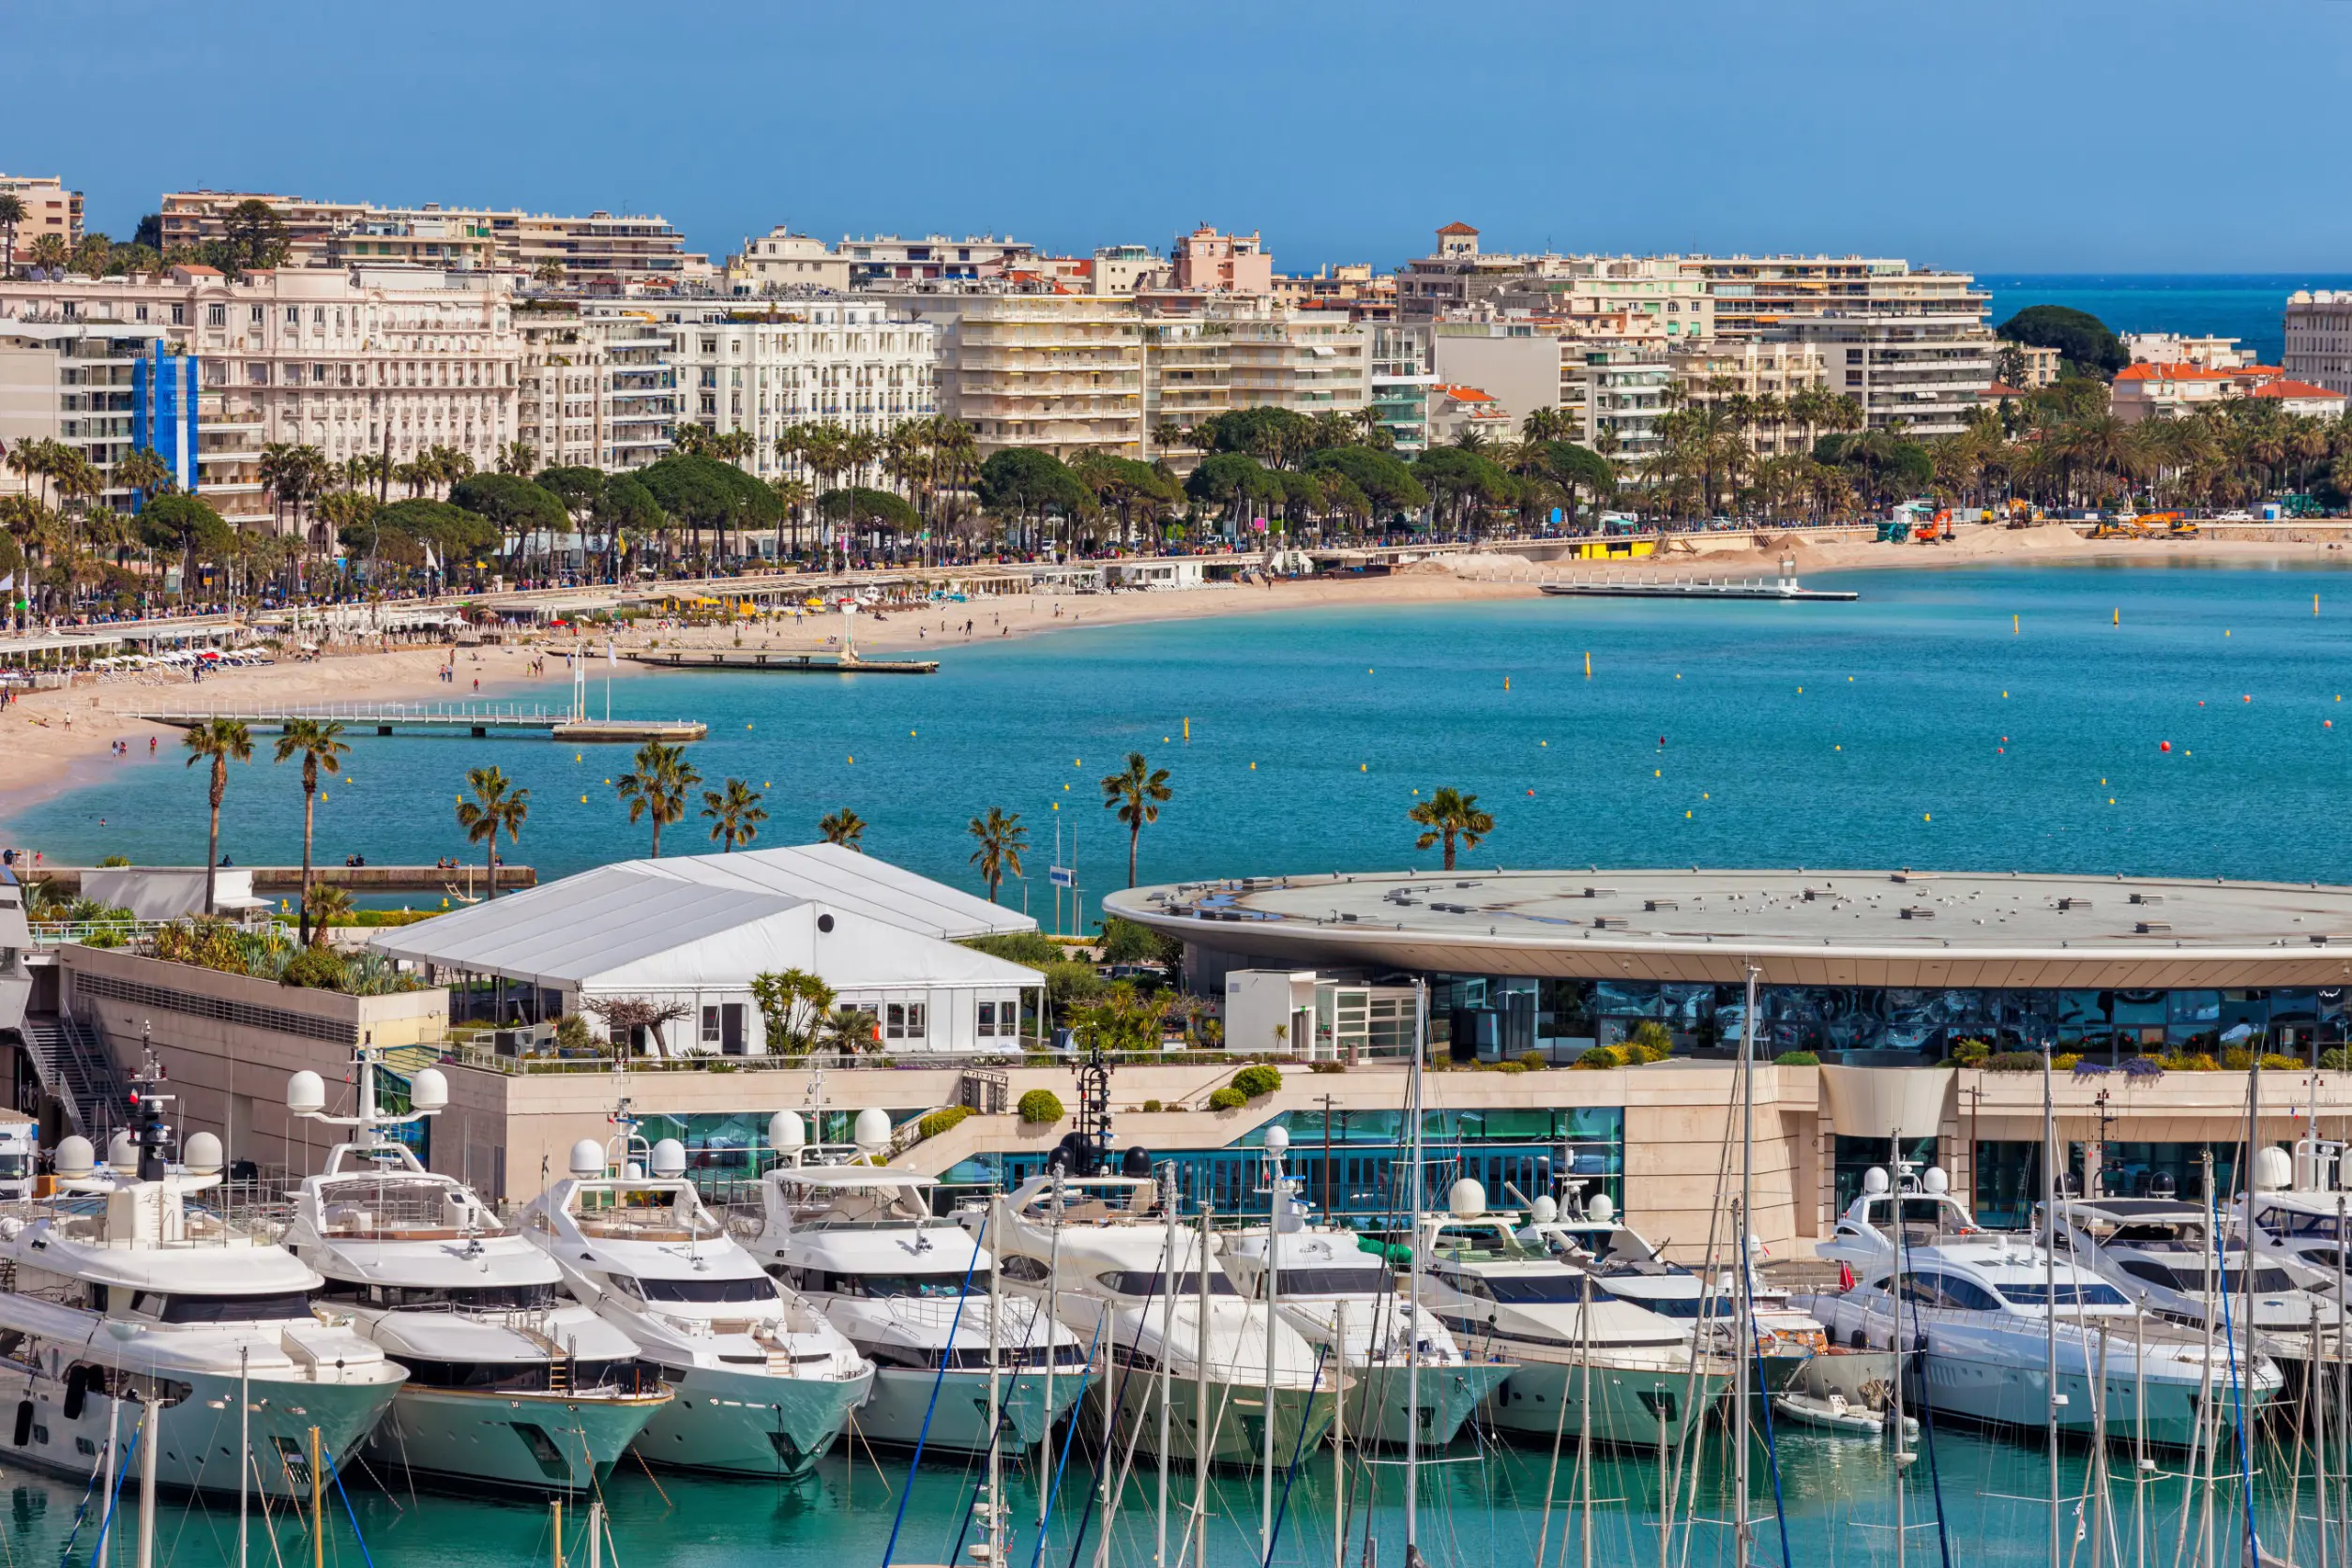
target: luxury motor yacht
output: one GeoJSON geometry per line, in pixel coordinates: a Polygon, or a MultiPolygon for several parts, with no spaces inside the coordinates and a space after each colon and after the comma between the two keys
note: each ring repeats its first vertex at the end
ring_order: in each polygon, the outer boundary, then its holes
{"type": "Polygon", "coordinates": [[[871,1391],[874,1368],[820,1312],[773,1278],[732,1239],[685,1175],[686,1151],[675,1139],[662,1139],[638,1159],[640,1140],[626,1107],[613,1120],[622,1130],[612,1149],[583,1138],[570,1152],[570,1174],[527,1206],[520,1232],[554,1259],[570,1291],[629,1338],[674,1392],[636,1440],[639,1453],[654,1463],[743,1475],[798,1477],[810,1471],[871,1391]]]}
{"type": "MultiPolygon", "coordinates": [[[[1345,1435],[1358,1442],[1403,1444],[1416,1404],[1421,1442],[1442,1447],[1514,1370],[1509,1362],[1467,1358],[1439,1318],[1425,1308],[1417,1312],[1398,1291],[1396,1275],[1381,1255],[1366,1251],[1352,1231],[1310,1223],[1310,1208],[1298,1197],[1300,1182],[1285,1173],[1288,1130],[1274,1124],[1264,1134],[1274,1219],[1272,1244],[1279,1262],[1274,1302],[1282,1320],[1312,1345],[1332,1353],[1352,1380],[1343,1412],[1345,1435]]],[[[1265,1301],[1268,1229],[1227,1233],[1222,1239],[1223,1270],[1248,1301],[1265,1301]]]]}
{"type": "MultiPolygon", "coordinates": [[[[856,1414],[861,1436],[872,1442],[979,1453],[988,1448],[990,1347],[995,1346],[1000,1413],[1005,1434],[1032,1446],[1077,1402],[1087,1382],[1086,1348],[1032,1296],[989,1295],[990,1259],[983,1245],[954,1224],[934,1219],[929,1201],[936,1177],[869,1163],[825,1163],[827,1153],[807,1147],[801,1117],[788,1109],[773,1118],[769,1141],[784,1162],[765,1174],[759,1186],[761,1218],[755,1236],[745,1244],[770,1274],[811,1302],[876,1369],[873,1396],[856,1414]],[[1049,1410],[1044,1370],[1048,1356],[1055,1364],[1049,1410]]],[[[888,1138],[887,1119],[871,1109],[881,1135],[833,1154],[837,1162],[873,1159],[888,1138]]]]}
{"type": "MultiPolygon", "coordinates": [[[[2312,1326],[2319,1276],[2293,1263],[2266,1244],[2259,1263],[2250,1263],[2245,1245],[2202,1206],[2170,1198],[2059,1198],[2057,1243],[2061,1255],[2087,1265],[2133,1302],[2177,1323],[2199,1329],[2209,1321],[2218,1330],[2225,1323],[2241,1337],[2249,1324],[2276,1354],[2298,1350],[2312,1326]]],[[[2033,1232],[2037,1242],[2050,1236],[2045,1208],[2035,1205],[2033,1232]]],[[[2332,1305],[2320,1308],[2331,1319],[2332,1305]]]]}
{"type": "Polygon", "coordinates": [[[1848,1264],[1859,1280],[1850,1290],[1796,1298],[1840,1340],[1881,1349],[1896,1343],[1896,1271],[1900,1262],[1902,1345],[1913,1361],[1907,1380],[1933,1413],[1990,1425],[2041,1426],[2047,1420],[2051,1318],[2055,1312],[2058,1424],[2070,1433],[2088,1433],[2102,1422],[2118,1437],[2140,1432],[2151,1442],[2184,1446],[2193,1440],[2200,1410],[2257,1410],[2279,1395],[2281,1371],[2264,1353],[2237,1356],[2216,1322],[2208,1336],[2140,1307],[2095,1271],[2066,1257],[2056,1258],[2027,1235],[1985,1231],[1949,1188],[1944,1171],[1930,1167],[1920,1178],[1901,1168],[1899,1193],[1884,1169],[1875,1167],[1818,1255],[1848,1264]]]}
{"type": "Polygon", "coordinates": [[[446,1086],[436,1068],[421,1069],[411,1082],[412,1112],[388,1116],[375,1108],[376,1051],[363,1045],[356,1056],[357,1113],[329,1117],[319,1076],[302,1071],[290,1083],[287,1105],[296,1115],[355,1131],[298,1190],[286,1244],[327,1281],[320,1296],[352,1317],[361,1333],[407,1369],[409,1377],[369,1440],[369,1455],[385,1473],[534,1490],[587,1488],[613,1464],[671,1395],[628,1335],[565,1293],[554,1259],[504,1225],[461,1183],[426,1170],[406,1146],[384,1136],[385,1130],[436,1114],[446,1104],[446,1086]]]}
{"type": "Polygon", "coordinates": [[[188,1138],[182,1166],[166,1161],[173,1135],[161,1118],[167,1102],[152,1068],[140,1081],[139,1122],[124,1166],[101,1169],[87,1138],[67,1137],[55,1151],[56,1198],[11,1207],[0,1219],[0,1396],[13,1412],[0,1431],[0,1455],[18,1464],[76,1478],[90,1476],[111,1434],[128,1445],[143,1401],[154,1413],[159,1485],[232,1493],[249,1484],[279,1500],[309,1500],[312,1428],[326,1459],[339,1470],[384,1415],[405,1375],[339,1313],[312,1304],[322,1278],[272,1238],[201,1200],[220,1183],[221,1143],[208,1132],[188,1138]]]}
{"type": "MultiPolygon", "coordinates": [[[[1164,1360],[1169,1372],[1169,1458],[1190,1458],[1202,1448],[1213,1462],[1252,1465],[1259,1462],[1271,1416],[1273,1449],[1286,1456],[1321,1439],[1347,1379],[1289,1325],[1244,1299],[1211,1254],[1204,1282],[1202,1233],[1173,1216],[1156,1182],[1146,1177],[1045,1175],[1031,1180],[986,1212],[1003,1286],[1039,1300],[1085,1344],[1090,1364],[1105,1348],[1117,1375],[1093,1382],[1084,1410],[1091,1424],[1143,1455],[1159,1454],[1159,1369],[1164,1360]],[[1267,1406],[1269,1355],[1273,1361],[1271,1412],[1267,1406]]],[[[970,1231],[982,1223],[982,1212],[964,1211],[957,1218],[970,1231]]]]}
{"type": "Polygon", "coordinates": [[[1493,1421],[1502,1429],[1543,1436],[1589,1431],[1595,1441],[1653,1447],[1663,1436],[1680,1440],[1726,1389],[1735,1364],[1696,1349],[1694,1326],[1615,1295],[1598,1275],[1520,1241],[1517,1215],[1486,1212],[1484,1186],[1466,1178],[1450,1189],[1447,1214],[1425,1215],[1415,1264],[1424,1274],[1424,1299],[1470,1355],[1491,1354],[1517,1364],[1489,1401],[1493,1421]]]}

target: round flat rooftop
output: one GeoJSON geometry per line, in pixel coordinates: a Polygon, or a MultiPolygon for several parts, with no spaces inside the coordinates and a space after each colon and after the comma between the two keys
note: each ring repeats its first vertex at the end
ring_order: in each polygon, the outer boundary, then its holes
{"type": "Polygon", "coordinates": [[[2056,988],[2308,988],[2352,984],[2352,888],[2314,884],[1886,870],[1730,870],[1694,868],[1361,873],[1143,886],[1107,896],[1104,910],[1253,965],[1738,983],[1753,961],[1766,984],[2056,988]]]}

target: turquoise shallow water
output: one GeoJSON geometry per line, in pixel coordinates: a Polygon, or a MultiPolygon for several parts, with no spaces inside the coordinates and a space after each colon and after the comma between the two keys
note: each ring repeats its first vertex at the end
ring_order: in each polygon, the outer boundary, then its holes
{"type": "MultiPolygon", "coordinates": [[[[822,815],[846,806],[869,822],[868,852],[973,887],[966,822],[991,805],[1022,813],[1032,831],[1031,906],[1049,910],[1044,874],[1058,822],[1090,891],[1124,881],[1125,835],[1102,807],[1096,781],[1133,748],[1170,770],[1174,796],[1142,839],[1143,879],[1425,865],[1405,814],[1421,791],[1450,784],[1477,792],[1498,824],[1474,864],[1903,865],[2352,881],[2352,844],[2335,827],[2352,729],[2352,574],[2322,567],[2010,566],[1843,575],[1859,603],[1794,605],[1547,600],[1319,611],[1085,629],[939,651],[943,671],[929,679],[641,674],[614,681],[614,713],[704,717],[714,735],[692,753],[709,781],[738,774],[767,789],[767,843],[809,840],[822,815]]],[[[477,856],[454,825],[453,797],[468,766],[493,761],[533,791],[533,818],[510,857],[554,875],[646,850],[605,780],[627,767],[626,749],[364,736],[319,810],[319,856],[331,863],[354,851],[378,863],[477,856]]],[[[96,785],[21,811],[9,834],[57,859],[192,863],[204,853],[204,779],[169,754],[117,762],[96,785]]],[[[240,863],[288,862],[300,852],[295,772],[261,761],[233,770],[222,845],[240,863]]],[[[666,835],[671,853],[708,849],[707,823],[691,817],[666,835]]]]}
{"type": "MultiPolygon", "coordinates": [[[[837,1456],[797,1485],[724,1482],[629,1470],[606,1486],[612,1528],[606,1562],[714,1568],[757,1562],[790,1568],[880,1568],[908,1476],[903,1455],[837,1456]]],[[[1581,1530],[1563,1511],[1576,1493],[1574,1439],[1566,1444],[1551,1494],[1559,1502],[1545,1523],[1548,1445],[1494,1447],[1465,1439],[1421,1470],[1421,1547],[1434,1568],[1480,1568],[1543,1558],[1556,1568],[1578,1565],[1581,1530]]],[[[1933,1461],[1909,1466],[1904,1485],[1909,1563],[2029,1563],[2046,1560],[2047,1469],[2038,1446],[1937,1429],[1933,1461]]],[[[1812,1434],[1781,1434],[1777,1482],[1760,1440],[1753,1461],[1757,1564],[1779,1564],[1784,1518],[1791,1563],[1892,1563],[1895,1511],[1892,1457],[1879,1444],[1812,1434]]],[[[550,1562],[550,1516],[546,1505],[410,1493],[396,1475],[353,1485],[348,1513],[331,1491],[328,1560],[339,1567],[550,1562]]],[[[1658,1561],[1659,1470],[1654,1454],[1601,1454],[1593,1481],[1595,1563],[1641,1566],[1658,1561]]],[[[1035,1488],[1018,1468],[1007,1492],[1016,1526],[1006,1558],[1012,1568],[1078,1568],[1094,1561],[1097,1519],[1080,1545],[1092,1456],[1075,1456],[1041,1554],[1037,1547],[1035,1488]]],[[[972,1472],[960,1462],[923,1465],[909,1501],[893,1562],[912,1565],[946,1563],[972,1492],[972,1472]]],[[[1720,1429],[1710,1431],[1696,1483],[1681,1477],[1673,1547],[1675,1564],[1729,1564],[1731,1504],[1720,1429]]],[[[12,1474],[0,1530],[8,1562],[59,1563],[83,1488],[12,1474]]],[[[1273,1560],[1278,1568],[1333,1564],[1334,1513],[1329,1452],[1307,1455],[1288,1503],[1273,1560]]],[[[235,1505],[165,1499],[158,1510],[158,1559],[175,1568],[222,1568],[236,1561],[235,1505]]],[[[1237,1472],[1217,1478],[1208,1556],[1216,1568],[1243,1568],[1259,1560],[1259,1483],[1237,1472]]],[[[1111,1561],[1123,1568],[1150,1568],[1155,1469],[1139,1457],[1111,1535],[1111,1561]]],[[[2185,1490],[2171,1455],[2138,1500],[2149,1562],[2174,1563],[2185,1490]]],[[[1394,1455],[1372,1467],[1379,1496],[1368,1523],[1378,1563],[1402,1562],[1402,1474],[1394,1455]]],[[[310,1545],[297,1518],[263,1521],[257,1510],[249,1537],[251,1563],[307,1564],[310,1545]]],[[[2062,1534],[2075,1561],[2091,1560],[2075,1527],[2088,1453],[2062,1454],[2062,1534]]],[[[2130,1456],[2119,1449],[2110,1462],[2115,1528],[2126,1562],[2135,1560],[2130,1456]]],[[[2212,1500],[2218,1560],[2235,1560],[2244,1517],[2227,1477],[2212,1500]]],[[[2264,1484],[2259,1513],[2266,1553],[2283,1556],[2284,1490],[2264,1484]]],[[[1347,1568],[1362,1568],[1367,1527],[1358,1470],[1346,1553],[1347,1568]]],[[[2297,1561],[2314,1560],[2315,1496],[2306,1480],[2297,1561]]],[[[586,1561],[580,1510],[565,1506],[566,1561],[586,1561]]],[[[118,1515],[117,1562],[131,1561],[135,1502],[118,1515]]],[[[1188,1475],[1180,1466],[1170,1486],[1172,1520],[1189,1500],[1188,1475]]],[[[86,1525],[70,1560],[88,1562],[94,1530],[86,1525]]]]}

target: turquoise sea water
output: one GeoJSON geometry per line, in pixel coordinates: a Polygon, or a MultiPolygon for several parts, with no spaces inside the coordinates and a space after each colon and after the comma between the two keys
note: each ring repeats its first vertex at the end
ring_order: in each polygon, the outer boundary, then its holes
{"type": "MultiPolygon", "coordinates": [[[[909,1475],[906,1456],[860,1449],[854,1460],[837,1453],[802,1483],[731,1482],[626,1469],[603,1488],[612,1525],[604,1561],[671,1568],[881,1568],[909,1475]]],[[[1420,1545],[1432,1568],[1487,1568],[1511,1561],[1578,1568],[1582,1520],[1567,1511],[1577,1492],[1573,1435],[1554,1470],[1547,1442],[1500,1445],[1466,1437],[1422,1467],[1420,1545]]],[[[1903,1479],[1909,1564],[2020,1564],[2046,1562],[2048,1470],[2039,1443],[1938,1427],[1903,1479]]],[[[1895,1467],[1881,1442],[1782,1431],[1769,1453],[1759,1434],[1751,1465],[1756,1564],[1780,1564],[1784,1521],[1790,1564],[1894,1563],[1895,1467]]],[[[327,1560],[339,1568],[551,1563],[551,1513],[545,1504],[411,1492],[399,1475],[354,1476],[347,1506],[330,1490],[327,1560]]],[[[1654,1452],[1599,1452],[1593,1470],[1593,1563],[1638,1568],[1659,1561],[1660,1468],[1654,1452]]],[[[1094,1456],[1075,1448],[1040,1551],[1032,1470],[1009,1463],[1010,1568],[1083,1568],[1093,1563],[1101,1517],[1087,1515],[1094,1456]]],[[[1709,1568],[1732,1562],[1729,1468],[1718,1425],[1691,1458],[1666,1461],[1675,1514],[1672,1563],[1709,1568]]],[[[2130,1454],[2119,1444],[2109,1460],[2113,1537],[2128,1564],[2144,1532],[2148,1562],[2172,1564],[2182,1526],[2181,1454],[2158,1454],[2159,1470],[2135,1496],[2130,1454]]],[[[976,1477],[958,1460],[924,1464],[914,1480],[892,1562],[912,1568],[949,1562],[976,1477]]],[[[0,1534],[8,1562],[60,1563],[84,1486],[12,1473],[0,1534]]],[[[1290,1487],[1272,1562],[1278,1568],[1333,1565],[1336,1512],[1330,1453],[1310,1450],[1290,1487]]],[[[1352,1469],[1346,1568],[1403,1562],[1400,1455],[1352,1469]],[[1364,1487],[1379,1489],[1367,1522],[1364,1487]]],[[[237,1562],[235,1502],[166,1498],[158,1505],[158,1560],[173,1568],[228,1568],[237,1562]]],[[[1215,1478],[1207,1557],[1218,1568],[1258,1563],[1261,1489],[1257,1476],[1229,1471],[1215,1478]]],[[[1156,1464],[1138,1455],[1110,1534],[1110,1560],[1120,1568],[1152,1568],[1156,1464]]],[[[2084,1501],[2087,1449],[2061,1452],[2061,1538],[2073,1562],[2088,1565],[2092,1522],[2084,1501]]],[[[256,1505],[247,1535],[250,1564],[308,1564],[311,1545],[299,1516],[264,1518],[256,1505]]],[[[2280,1480],[2257,1483],[2257,1517],[2267,1556],[2284,1557],[2287,1454],[2264,1444],[2280,1480]]],[[[2215,1560],[2237,1561],[2245,1538],[2242,1504],[2229,1480],[2226,1438],[2222,1481],[2211,1499],[2215,1560]]],[[[2297,1561],[2314,1560],[2315,1496],[2305,1457],[2297,1561]]],[[[585,1563],[584,1504],[573,1499],[565,1507],[565,1562],[585,1563]]],[[[135,1480],[117,1516],[116,1562],[133,1561],[135,1480]]],[[[1171,1557],[1191,1488],[1182,1465],[1170,1479],[1171,1557]]],[[[90,1561],[95,1515],[68,1560],[90,1561]]]]}
{"type": "Polygon", "coordinates": [[[2086,310],[2117,331],[2156,331],[2236,337],[2256,351],[2264,363],[2277,364],[2284,348],[2284,308],[2288,295],[2299,289],[2352,289],[2352,276],[2315,274],[2270,275],[2164,275],[2161,274],[2069,275],[1981,274],[1978,282],[1992,294],[1990,321],[1997,324],[2031,304],[2055,304],[2086,310]]]}
{"type": "MultiPolygon", "coordinates": [[[[736,774],[767,790],[766,843],[808,841],[824,813],[848,807],[868,822],[868,852],[975,888],[965,822],[991,806],[1021,813],[1031,831],[1030,905],[1043,914],[1057,822],[1088,890],[1123,883],[1126,837],[1103,807],[1097,781],[1133,749],[1169,770],[1173,797],[1141,840],[1143,880],[1425,865],[1406,815],[1420,792],[1449,784],[1476,792],[1498,822],[1475,864],[1922,866],[2352,881],[2352,843],[2338,828],[2352,726],[2352,573],[2311,566],[2008,566],[1846,574],[1859,603],[1802,605],[1543,600],[1317,611],[1087,629],[939,649],[933,678],[639,674],[614,681],[614,713],[701,716],[714,733],[691,754],[708,781],[736,774]]],[[[510,858],[552,876],[647,850],[606,780],[627,768],[626,748],[575,749],[540,740],[379,739],[365,735],[319,808],[319,858],[428,863],[446,853],[479,859],[454,825],[453,800],[467,766],[495,761],[533,792],[533,816],[510,858]]],[[[197,863],[205,843],[203,772],[140,752],[87,788],[23,809],[8,831],[54,859],[197,863]]],[[[300,796],[294,770],[269,762],[233,769],[221,842],[240,864],[285,863],[299,856],[300,796]]],[[[710,850],[707,822],[692,816],[665,835],[668,853],[710,850]]]]}

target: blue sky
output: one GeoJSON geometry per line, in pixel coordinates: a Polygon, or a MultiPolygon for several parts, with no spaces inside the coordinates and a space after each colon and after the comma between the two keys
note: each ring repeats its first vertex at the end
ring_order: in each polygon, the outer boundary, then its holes
{"type": "Polygon", "coordinates": [[[1489,249],[1855,250],[1991,270],[2342,270],[2352,252],[2352,203],[2329,123],[2352,69],[2352,5],[2339,0],[1994,0],[1961,8],[1894,0],[1648,0],[1648,4],[1230,0],[1148,8],[1111,0],[903,0],[869,6],[412,0],[397,7],[263,0],[199,8],[141,0],[72,0],[7,8],[8,85],[0,90],[0,170],[61,174],[88,193],[91,223],[123,237],[166,188],[263,188],[320,197],[661,212],[714,254],[780,220],[831,240],[850,232],[1010,232],[1057,250],[1168,239],[1198,220],[1262,231],[1283,269],[1357,258],[1392,265],[1456,217],[1481,226],[1489,249]]]}

